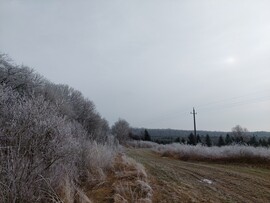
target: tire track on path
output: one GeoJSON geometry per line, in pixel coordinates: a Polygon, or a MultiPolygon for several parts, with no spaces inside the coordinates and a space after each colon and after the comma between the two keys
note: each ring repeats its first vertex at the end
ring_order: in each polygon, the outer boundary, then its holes
{"type": "Polygon", "coordinates": [[[241,166],[226,164],[219,164],[196,162],[186,162],[170,158],[162,157],[148,149],[128,149],[127,154],[144,165],[147,171],[154,189],[154,202],[165,202],[163,203],[184,202],[256,202],[260,203],[270,202],[270,170],[263,168],[257,168],[245,166],[241,166]]]}

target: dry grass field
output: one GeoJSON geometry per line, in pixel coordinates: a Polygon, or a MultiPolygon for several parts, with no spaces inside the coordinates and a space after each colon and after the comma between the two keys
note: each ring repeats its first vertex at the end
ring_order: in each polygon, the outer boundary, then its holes
{"type": "Polygon", "coordinates": [[[143,164],[150,179],[150,184],[154,192],[153,197],[153,202],[163,203],[184,202],[256,202],[270,202],[270,172],[269,168],[249,165],[238,164],[224,164],[200,162],[193,161],[189,162],[166,157],[162,157],[149,149],[128,149],[127,154],[142,164],[143,164]]]}
{"type": "Polygon", "coordinates": [[[152,195],[152,189],[149,185],[147,175],[143,166],[139,163],[138,163],[133,159],[123,154],[118,154],[114,162],[113,167],[109,173],[105,181],[100,183],[93,188],[89,188],[87,195],[92,201],[93,203],[97,202],[98,203],[144,203],[151,203],[152,195]]]}

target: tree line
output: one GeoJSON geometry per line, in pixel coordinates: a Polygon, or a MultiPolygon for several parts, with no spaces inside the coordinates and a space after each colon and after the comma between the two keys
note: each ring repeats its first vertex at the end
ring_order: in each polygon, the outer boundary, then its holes
{"type": "Polygon", "coordinates": [[[178,143],[191,145],[195,145],[199,144],[204,145],[209,147],[214,146],[222,146],[234,144],[238,144],[254,146],[256,147],[259,146],[267,147],[270,146],[270,137],[266,138],[258,138],[258,137],[254,135],[250,136],[246,128],[242,128],[240,125],[236,125],[236,126],[232,128],[232,133],[227,133],[224,137],[223,135],[217,136],[211,136],[208,134],[200,136],[199,134],[195,136],[192,132],[187,136],[176,136],[178,137],[162,136],[157,137],[155,136],[151,136],[148,130],[144,129],[140,134],[131,133],[130,136],[132,139],[137,140],[151,141],[160,144],[165,144],[178,143]]]}

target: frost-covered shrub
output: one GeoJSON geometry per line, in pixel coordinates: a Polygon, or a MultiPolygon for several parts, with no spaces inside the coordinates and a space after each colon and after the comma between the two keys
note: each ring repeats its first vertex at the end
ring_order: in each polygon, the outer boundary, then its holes
{"type": "Polygon", "coordinates": [[[93,102],[83,96],[81,92],[76,90],[72,88],[67,85],[61,85],[63,84],[58,85],[50,83],[47,83],[44,88],[44,95],[46,95],[46,100],[49,100],[57,106],[57,110],[63,115],[65,115],[68,119],[76,121],[81,124],[88,134],[89,139],[95,140],[99,142],[106,142],[107,136],[109,132],[109,128],[108,123],[105,119],[101,117],[97,111],[93,102]]]}
{"type": "Polygon", "coordinates": [[[84,140],[84,141],[81,145],[77,159],[78,173],[80,178],[80,182],[82,183],[95,184],[105,179],[105,172],[109,169],[111,168],[114,157],[116,153],[116,149],[108,144],[99,144],[95,142],[84,140]]]}
{"type": "Polygon", "coordinates": [[[46,102],[47,101],[55,106],[57,112],[68,119],[80,123],[87,132],[89,139],[95,140],[102,143],[106,142],[107,136],[109,132],[108,122],[103,118],[100,115],[97,111],[93,102],[87,98],[83,96],[81,92],[67,85],[59,84],[54,84],[50,82],[37,73],[32,69],[26,66],[19,66],[13,63],[6,55],[0,54],[0,84],[5,85],[21,95],[33,98],[42,96],[46,102]]]}
{"type": "Polygon", "coordinates": [[[120,120],[116,121],[112,127],[112,131],[111,129],[113,135],[118,139],[119,143],[124,144],[131,138],[129,138],[130,128],[129,124],[126,120],[122,119],[118,119],[120,120]]]}
{"type": "Polygon", "coordinates": [[[136,148],[152,148],[158,146],[159,144],[149,141],[130,141],[127,143],[129,147],[130,146],[136,148]]]}
{"type": "Polygon", "coordinates": [[[34,93],[35,92],[40,92],[46,81],[42,76],[38,74],[32,69],[28,67],[24,66],[19,66],[13,63],[11,59],[9,59],[6,55],[2,54],[0,54],[0,84],[5,84],[22,95],[30,95],[34,93]]]}
{"type": "Polygon", "coordinates": [[[74,174],[73,167],[73,150],[78,147],[78,144],[72,136],[70,124],[64,117],[58,115],[53,105],[45,101],[43,97],[38,97],[34,99],[30,99],[20,96],[9,87],[0,86],[0,123],[1,127],[0,131],[1,137],[1,182],[2,191],[6,192],[4,200],[8,202],[12,200],[22,202],[31,200],[36,201],[41,197],[43,192],[40,188],[47,188],[47,192],[51,192],[50,187],[57,184],[57,175],[65,173],[74,174]]]}
{"type": "Polygon", "coordinates": [[[14,201],[23,202],[56,201],[62,198],[57,195],[62,188],[68,181],[72,186],[71,190],[75,196],[76,185],[80,185],[83,178],[93,184],[105,177],[104,173],[111,165],[116,148],[114,147],[113,142],[107,142],[103,144],[97,143],[89,139],[87,131],[78,122],[69,120],[58,112],[56,106],[45,100],[43,96],[31,98],[20,95],[9,87],[0,85],[0,140],[0,165],[1,163],[0,173],[1,180],[0,187],[0,197],[3,202],[10,202],[14,201]]]}
{"type": "Polygon", "coordinates": [[[75,202],[90,202],[83,193],[83,187],[85,183],[92,185],[104,178],[107,170],[110,166],[117,149],[117,142],[108,135],[109,129],[107,121],[100,116],[96,110],[93,102],[84,97],[80,92],[71,88],[66,85],[56,85],[41,77],[28,67],[15,65],[0,54],[0,196],[1,202],[75,202]]]}
{"type": "Polygon", "coordinates": [[[218,147],[207,147],[200,145],[193,146],[189,145],[179,144],[173,143],[175,144],[163,145],[157,145],[152,149],[163,156],[169,156],[177,158],[184,160],[196,160],[219,161],[230,161],[259,163],[261,162],[266,163],[270,163],[270,149],[262,147],[256,147],[240,145],[234,145],[218,147]]]}

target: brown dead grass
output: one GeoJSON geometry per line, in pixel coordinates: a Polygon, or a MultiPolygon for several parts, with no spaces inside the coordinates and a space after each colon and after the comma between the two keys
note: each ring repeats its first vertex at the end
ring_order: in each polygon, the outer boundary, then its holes
{"type": "Polygon", "coordinates": [[[83,190],[81,190],[77,185],[76,187],[73,181],[72,181],[66,176],[67,177],[63,177],[63,181],[62,183],[55,192],[56,195],[57,193],[57,199],[54,198],[54,201],[51,202],[68,203],[92,203],[92,202],[83,190]]]}
{"type": "Polygon", "coordinates": [[[123,154],[118,154],[114,162],[113,168],[108,172],[106,180],[89,189],[87,194],[93,202],[104,203],[152,203],[152,189],[149,185],[146,172],[143,166],[135,161],[134,159],[130,158],[123,154]]]}
{"type": "Polygon", "coordinates": [[[167,145],[153,145],[152,149],[162,157],[170,157],[184,161],[196,161],[213,163],[232,164],[230,163],[237,164],[247,164],[262,167],[270,168],[270,149],[263,147],[256,147],[240,145],[234,145],[219,147],[216,146],[212,147],[208,147],[200,145],[193,146],[191,145],[187,145],[174,143],[167,145]]]}
{"type": "MultiPolygon", "coordinates": [[[[198,156],[192,155],[194,156],[180,155],[182,154],[164,153],[161,156],[161,157],[165,157],[173,159],[177,159],[182,161],[201,162],[205,162],[211,164],[211,163],[222,164],[229,164],[247,166],[251,166],[255,167],[264,168],[270,169],[270,160],[262,157],[257,157],[255,158],[247,156],[232,157],[216,158],[209,158],[198,156]]],[[[157,152],[153,152],[155,153],[159,155],[161,155],[157,152]]]]}

